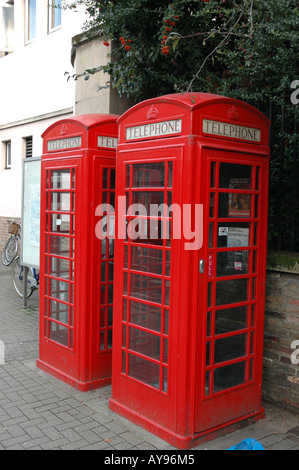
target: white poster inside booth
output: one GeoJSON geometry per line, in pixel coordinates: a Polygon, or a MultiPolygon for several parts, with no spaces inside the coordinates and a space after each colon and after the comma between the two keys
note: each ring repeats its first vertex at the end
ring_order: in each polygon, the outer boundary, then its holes
{"type": "Polygon", "coordinates": [[[41,176],[41,157],[26,159],[23,162],[23,180],[22,203],[22,226],[21,261],[22,265],[31,268],[39,269],[40,255],[40,192],[41,184],[40,180],[41,176]]]}

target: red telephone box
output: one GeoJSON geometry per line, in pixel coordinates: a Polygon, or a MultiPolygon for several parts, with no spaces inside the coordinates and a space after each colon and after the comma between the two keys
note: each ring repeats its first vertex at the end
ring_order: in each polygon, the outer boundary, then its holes
{"type": "Polygon", "coordinates": [[[114,229],[115,171],[116,148],[118,134],[117,115],[91,114],[60,120],[48,128],[43,135],[43,148],[41,178],[40,303],[40,350],[37,365],[42,369],[82,391],[106,385],[111,381],[112,328],[114,241],[111,235],[114,229]]]}
{"type": "Polygon", "coordinates": [[[166,95],[140,103],[119,118],[119,142],[117,152],[117,177],[118,221],[116,235],[113,356],[111,409],[154,433],[179,448],[189,448],[204,440],[213,438],[241,421],[260,419],[263,415],[261,399],[265,278],[267,237],[267,212],[269,157],[268,137],[269,121],[257,110],[245,103],[217,95],[198,93],[166,95]]]}

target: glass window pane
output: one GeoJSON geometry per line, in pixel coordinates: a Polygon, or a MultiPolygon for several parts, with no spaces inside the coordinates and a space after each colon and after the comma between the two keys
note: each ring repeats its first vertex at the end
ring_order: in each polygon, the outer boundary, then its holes
{"type": "Polygon", "coordinates": [[[219,193],[218,217],[221,218],[232,217],[230,218],[237,217],[247,217],[247,218],[251,217],[251,195],[242,193],[219,193]]]}
{"type": "Polygon", "coordinates": [[[221,252],[217,254],[217,276],[222,276],[246,274],[248,271],[248,251],[231,251],[227,252],[221,252]]]}
{"type": "Polygon", "coordinates": [[[51,29],[53,29],[61,25],[61,0],[52,0],[51,3],[51,29]]]}
{"type": "Polygon", "coordinates": [[[161,303],[162,299],[162,280],[158,278],[154,278],[135,274],[131,274],[131,290],[130,294],[131,296],[157,303],[161,303]]]}
{"type": "Polygon", "coordinates": [[[245,356],[246,348],[246,341],[247,335],[243,334],[241,335],[237,335],[219,339],[215,340],[215,345],[214,360],[215,364],[245,356]]]}
{"type": "Polygon", "coordinates": [[[50,325],[49,338],[56,342],[65,346],[68,346],[69,329],[66,327],[62,325],[54,323],[55,322],[50,322],[50,325]]]}
{"type": "Polygon", "coordinates": [[[65,169],[61,170],[56,170],[51,172],[51,188],[54,189],[70,189],[71,185],[70,186],[71,180],[70,169],[65,169]]]}
{"type": "Polygon", "coordinates": [[[164,192],[158,191],[141,191],[137,192],[133,191],[132,194],[132,203],[141,205],[140,210],[136,207],[132,208],[134,215],[142,215],[147,216],[151,215],[151,205],[159,205],[164,203],[164,192]]]}
{"type": "MultiPolygon", "coordinates": [[[[58,258],[51,258],[50,261],[50,267],[49,265],[50,272],[49,274],[53,275],[53,276],[65,279],[70,279],[70,264],[73,265],[70,261],[58,258]]],[[[73,277],[73,267],[72,265],[71,267],[71,280],[73,277]]]]}
{"type": "Polygon", "coordinates": [[[155,249],[151,248],[143,247],[132,246],[131,253],[131,269],[146,272],[157,274],[162,274],[162,264],[163,254],[162,250],[155,249]]]}
{"type": "Polygon", "coordinates": [[[165,162],[159,162],[157,163],[149,163],[133,164],[133,187],[164,187],[165,183],[165,162]]]}
{"type": "Polygon", "coordinates": [[[50,231],[54,232],[65,233],[70,233],[70,219],[71,221],[70,215],[64,214],[52,214],[50,215],[51,219],[51,224],[50,231]]]}
{"type": "Polygon", "coordinates": [[[54,192],[56,193],[51,193],[51,210],[54,211],[66,211],[64,212],[70,211],[70,193],[60,192],[54,192]]]}
{"type": "Polygon", "coordinates": [[[238,363],[215,369],[214,374],[214,387],[213,391],[214,393],[236,386],[245,383],[245,370],[246,362],[240,362],[238,363]]]}
{"type": "Polygon", "coordinates": [[[60,302],[53,300],[49,299],[49,317],[56,320],[62,322],[60,323],[68,324],[69,322],[69,306],[60,302]]]}
{"type": "Polygon", "coordinates": [[[107,349],[112,349],[112,329],[109,329],[107,333],[107,349]]]}
{"type": "Polygon", "coordinates": [[[216,186],[216,162],[211,162],[211,173],[210,184],[211,188],[215,188],[216,186]]]}
{"type": "Polygon", "coordinates": [[[171,253],[170,251],[166,251],[165,255],[166,257],[165,272],[165,276],[170,276],[170,259],[171,253]]]}
{"type": "Polygon", "coordinates": [[[217,246],[220,247],[239,247],[237,246],[244,247],[249,246],[250,241],[249,240],[249,231],[250,223],[243,223],[235,222],[237,223],[227,222],[223,222],[218,224],[217,246]]]}
{"type": "Polygon", "coordinates": [[[154,359],[160,359],[160,342],[161,340],[160,336],[154,335],[150,333],[136,328],[130,327],[129,330],[129,349],[154,359]]]}
{"type": "Polygon", "coordinates": [[[159,332],[161,331],[161,308],[155,307],[151,305],[139,302],[131,301],[130,304],[130,323],[138,325],[145,328],[159,332]]]}
{"type": "Polygon", "coordinates": [[[173,162],[168,162],[168,187],[172,187],[173,185],[173,162]]]}
{"type": "Polygon", "coordinates": [[[116,172],[116,170],[114,169],[110,169],[110,187],[111,189],[115,189],[116,172]]]}
{"type": "Polygon", "coordinates": [[[136,356],[128,353],[128,374],[129,376],[138,380],[159,390],[160,382],[160,366],[141,357],[136,356]]]}
{"type": "Polygon", "coordinates": [[[108,309],[108,327],[111,327],[113,324],[113,307],[109,306],[108,309]]]}
{"type": "Polygon", "coordinates": [[[162,373],[162,381],[163,379],[162,387],[162,391],[166,393],[167,393],[168,377],[168,369],[164,367],[163,366],[162,373]]]}
{"type": "Polygon", "coordinates": [[[230,304],[246,301],[248,296],[247,289],[248,279],[233,279],[235,280],[220,281],[216,282],[216,304],[217,306],[221,305],[230,304]]]}
{"type": "Polygon", "coordinates": [[[70,294],[71,287],[70,284],[59,280],[54,279],[50,279],[49,282],[49,295],[59,300],[61,300],[65,302],[69,302],[70,294]]]}
{"type": "Polygon", "coordinates": [[[248,165],[226,163],[220,162],[219,179],[219,187],[222,188],[247,189],[252,189],[252,167],[248,165]]]}
{"type": "Polygon", "coordinates": [[[163,240],[166,239],[167,246],[170,246],[171,242],[170,238],[171,236],[171,221],[167,220],[164,221],[152,218],[151,220],[143,218],[135,218],[130,221],[127,225],[127,233],[132,243],[136,242],[137,243],[147,244],[160,246],[163,245],[163,240]]]}
{"type": "Polygon", "coordinates": [[[216,310],[215,315],[215,335],[227,333],[246,328],[247,324],[247,306],[238,307],[218,310],[216,310]]]}
{"type": "Polygon", "coordinates": [[[36,35],[36,0],[27,0],[27,40],[31,40],[35,39],[36,35]]]}
{"type": "Polygon", "coordinates": [[[49,243],[48,252],[52,254],[61,255],[61,256],[70,257],[70,239],[66,237],[52,235],[54,236],[49,236],[49,243]]]}
{"type": "Polygon", "coordinates": [[[3,21],[2,20],[3,35],[4,45],[4,49],[9,50],[13,50],[14,46],[14,8],[13,4],[8,6],[2,7],[3,21]]]}
{"type": "Polygon", "coordinates": [[[165,309],[164,312],[164,334],[168,334],[169,332],[169,311],[165,309]]]}

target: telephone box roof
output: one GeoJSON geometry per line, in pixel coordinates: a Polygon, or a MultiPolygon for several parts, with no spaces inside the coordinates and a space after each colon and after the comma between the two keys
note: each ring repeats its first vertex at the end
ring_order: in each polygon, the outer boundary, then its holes
{"type": "Polygon", "coordinates": [[[210,93],[192,92],[187,92],[185,93],[179,93],[169,94],[146,100],[137,104],[124,113],[123,115],[119,117],[118,122],[120,122],[128,115],[139,109],[139,108],[153,104],[164,103],[171,103],[188,109],[192,111],[204,106],[211,104],[229,104],[245,108],[255,114],[260,118],[264,119],[269,126],[270,122],[267,117],[254,107],[242,101],[232,98],[210,93]]]}
{"type": "Polygon", "coordinates": [[[49,131],[55,127],[68,122],[71,123],[75,123],[82,126],[88,130],[100,124],[114,122],[120,117],[118,115],[99,113],[95,113],[91,114],[86,114],[74,116],[57,121],[50,126],[46,130],[42,135],[43,138],[49,131]]]}

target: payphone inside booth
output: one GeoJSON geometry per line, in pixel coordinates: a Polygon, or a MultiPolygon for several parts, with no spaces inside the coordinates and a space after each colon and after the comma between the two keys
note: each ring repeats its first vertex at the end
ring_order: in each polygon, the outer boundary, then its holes
{"type": "Polygon", "coordinates": [[[41,227],[40,250],[40,344],[37,365],[42,369],[80,390],[85,391],[106,385],[111,382],[113,287],[114,245],[115,163],[118,132],[117,120],[118,116],[106,114],[90,114],[60,120],[48,128],[43,135],[43,149],[41,175],[41,227]]]}
{"type": "Polygon", "coordinates": [[[259,111],[243,102],[216,95],[199,93],[169,95],[139,103],[119,118],[119,142],[117,150],[117,198],[125,201],[116,231],[114,277],[114,323],[111,409],[154,433],[179,448],[189,448],[244,420],[255,420],[264,416],[261,401],[264,306],[266,261],[269,158],[268,136],[269,122],[259,111]]]}

